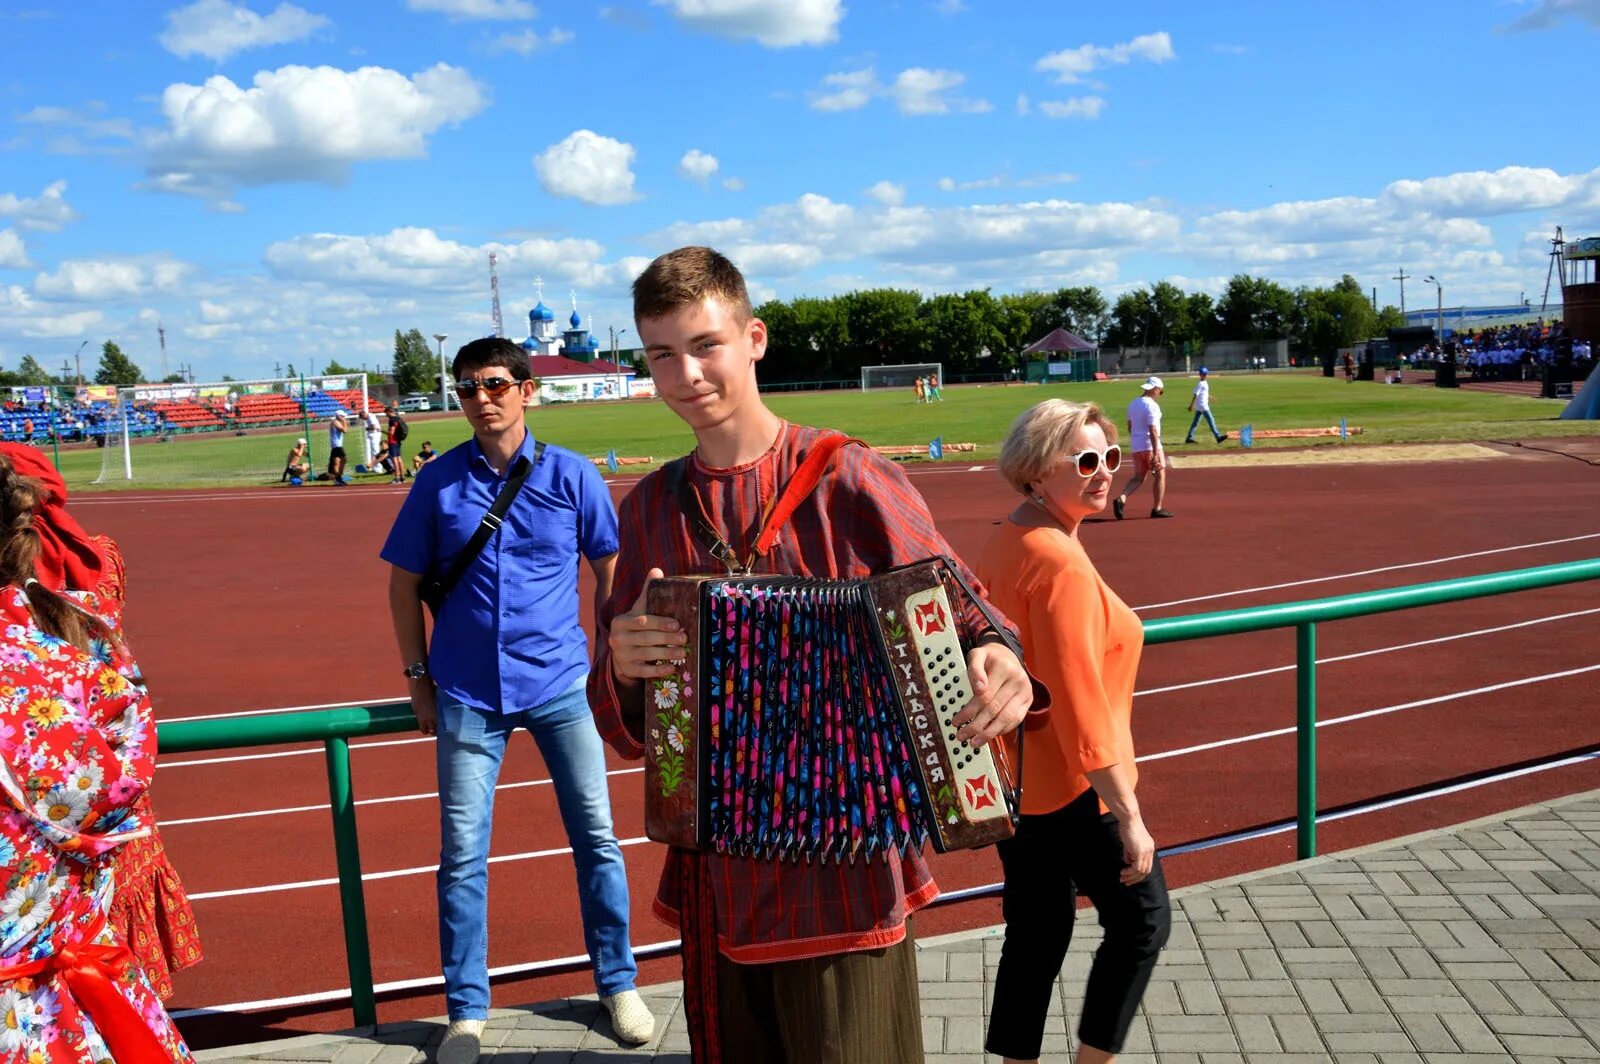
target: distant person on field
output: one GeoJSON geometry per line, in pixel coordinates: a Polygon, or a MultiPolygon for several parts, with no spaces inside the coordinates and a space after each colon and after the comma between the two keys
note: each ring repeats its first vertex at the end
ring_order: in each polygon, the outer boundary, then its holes
{"type": "Polygon", "coordinates": [[[1343,365],[1345,377],[1347,383],[1355,381],[1355,360],[1352,353],[1346,352],[1343,358],[1343,365]]]}
{"type": "Polygon", "coordinates": [[[412,467],[413,473],[437,457],[437,453],[433,449],[431,441],[426,440],[421,443],[421,448],[412,460],[412,467]]]}
{"type": "Polygon", "coordinates": [[[929,402],[942,402],[942,397],[940,391],[939,377],[934,374],[927,377],[927,393],[929,402]]]}
{"type": "Polygon", "coordinates": [[[340,410],[329,419],[328,425],[329,447],[329,461],[327,473],[335,485],[346,485],[350,483],[344,475],[346,464],[346,454],[344,443],[348,425],[344,412],[340,410]]]}
{"type": "Polygon", "coordinates": [[[1194,434],[1202,418],[1206,421],[1217,442],[1222,442],[1229,437],[1219,430],[1210,407],[1210,389],[1207,368],[1203,366],[1198,369],[1198,379],[1187,409],[1194,412],[1194,416],[1183,443],[1190,444],[1195,443],[1194,434]]]}
{"type": "Polygon", "coordinates": [[[926,402],[926,385],[923,377],[919,375],[914,382],[914,387],[916,402],[920,404],[926,402]]]}
{"type": "Polygon", "coordinates": [[[1161,410],[1156,400],[1163,394],[1164,384],[1160,377],[1152,375],[1141,385],[1141,394],[1128,406],[1129,444],[1133,452],[1134,474],[1124,487],[1122,493],[1113,500],[1113,509],[1116,520],[1124,519],[1127,496],[1139,488],[1148,476],[1152,481],[1154,504],[1151,513],[1152,518],[1169,518],[1175,515],[1164,508],[1166,485],[1166,461],[1160,436],[1161,410]]]}
{"type": "Polygon", "coordinates": [[[308,458],[308,441],[304,438],[298,438],[288,454],[286,460],[286,466],[280,482],[303,482],[309,475],[311,467],[308,458]]]}
{"type": "Polygon", "coordinates": [[[510,737],[519,728],[532,734],[547,767],[576,870],[581,919],[595,985],[619,1038],[634,1045],[650,1041],[655,1020],[635,988],[637,970],[629,938],[629,892],[623,856],[614,832],[603,745],[588,704],[589,643],[580,621],[578,570],[583,558],[594,572],[596,613],[610,595],[618,546],[617,519],[608,488],[592,462],[570,451],[535,440],[526,423],[526,407],[538,393],[525,351],[513,341],[492,337],[469,342],[456,353],[452,376],[473,436],[426,465],[404,500],[380,556],[392,566],[389,595],[393,625],[420,730],[437,735],[436,766],[440,804],[441,854],[437,876],[440,947],[449,1023],[437,1056],[438,1064],[474,1064],[491,1001],[488,966],[488,862],[496,782],[510,737]],[[526,477],[497,528],[435,608],[431,647],[427,640],[422,595],[426,578],[444,575],[469,542],[502,489],[518,474],[526,477]]]}
{"type": "Polygon", "coordinates": [[[403,484],[406,474],[406,468],[402,456],[403,443],[409,433],[408,425],[396,405],[390,405],[387,410],[388,422],[387,445],[387,463],[392,479],[392,483],[403,484]]]}
{"type": "Polygon", "coordinates": [[[375,465],[382,463],[385,453],[383,428],[375,411],[368,405],[363,416],[363,425],[368,461],[375,465]]]}

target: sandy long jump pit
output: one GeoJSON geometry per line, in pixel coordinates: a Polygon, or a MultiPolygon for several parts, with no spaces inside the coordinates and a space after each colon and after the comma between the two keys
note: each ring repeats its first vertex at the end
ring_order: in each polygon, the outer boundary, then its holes
{"type": "Polygon", "coordinates": [[[1179,469],[1429,462],[1479,460],[1513,457],[1536,457],[1539,453],[1532,450],[1520,451],[1513,446],[1472,443],[1439,443],[1408,445],[1330,445],[1301,449],[1264,449],[1190,454],[1180,449],[1166,448],[1168,462],[1179,469]]]}

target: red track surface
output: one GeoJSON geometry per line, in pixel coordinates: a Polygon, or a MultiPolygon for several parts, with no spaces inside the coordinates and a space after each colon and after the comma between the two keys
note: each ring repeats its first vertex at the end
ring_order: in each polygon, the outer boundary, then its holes
{"type": "MultiPolygon", "coordinates": [[[[1352,592],[1600,555],[1600,470],[1559,456],[1526,452],[1494,461],[1177,471],[1169,500],[1177,521],[1139,520],[1149,496],[1136,496],[1128,522],[1095,521],[1083,533],[1100,569],[1131,605],[1149,618],[1352,592]]],[[[402,496],[373,489],[201,493],[83,498],[74,507],[87,527],[115,535],[128,555],[133,585],[127,626],[163,719],[402,696],[387,616],[386,569],[376,554],[402,496]]],[[[1319,734],[1322,808],[1580,747],[1600,739],[1594,711],[1600,587],[1592,583],[1323,626],[1317,650],[1324,659],[1581,611],[1578,616],[1325,664],[1319,672],[1320,719],[1458,694],[1438,702],[1324,728],[1319,734]]],[[[207,961],[177,978],[176,1010],[334,991],[347,985],[336,887],[285,885],[335,876],[321,747],[185,755],[163,759],[155,794],[169,852],[196,901],[207,961]]],[[[1140,796],[1158,843],[1167,846],[1294,815],[1293,737],[1242,738],[1293,724],[1293,669],[1231,681],[1232,675],[1293,665],[1293,638],[1287,631],[1148,648],[1142,667],[1134,730],[1142,758],[1209,742],[1227,746],[1144,761],[1140,796]]],[[[438,842],[431,741],[404,734],[356,744],[352,755],[359,800],[420,797],[360,807],[364,871],[419,870],[366,883],[377,982],[438,976],[432,872],[438,842]]],[[[582,954],[570,857],[560,854],[506,860],[491,867],[491,967],[582,954]]],[[[1591,761],[1321,826],[1325,852],[1600,785],[1600,761],[1591,761]]],[[[997,475],[955,465],[912,472],[957,551],[974,554],[1012,501],[997,475]]],[[[186,1019],[185,1030],[198,1046],[350,1025],[348,1002],[186,1019]]],[[[548,785],[524,785],[499,792],[493,855],[519,855],[566,845],[548,785]]],[[[1175,886],[1293,859],[1292,834],[1178,856],[1167,867],[1175,886]]],[[[662,854],[654,844],[627,845],[636,945],[675,937],[648,913],[662,854]]],[[[497,982],[497,1005],[592,991],[586,973],[497,982]]],[[[937,858],[934,870],[946,890],[998,881],[998,863],[989,851],[937,858]]],[[[998,922],[998,904],[985,899],[924,914],[922,935],[998,922]]],[[[642,786],[632,773],[612,777],[618,837],[642,837],[642,786]]],[[[442,1013],[437,989],[384,995],[379,1018],[388,1021],[442,1013]]],[[[547,777],[530,741],[512,744],[501,787],[547,777]]],[[[644,963],[641,983],[678,978],[675,958],[644,963]]]]}

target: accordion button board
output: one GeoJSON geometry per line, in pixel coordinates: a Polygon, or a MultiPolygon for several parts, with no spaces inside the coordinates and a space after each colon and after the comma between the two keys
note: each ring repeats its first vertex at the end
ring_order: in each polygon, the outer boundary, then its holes
{"type": "Polygon", "coordinates": [[[1015,789],[999,744],[976,748],[957,738],[954,718],[972,697],[964,647],[942,560],[929,560],[862,580],[821,580],[777,576],[668,578],[651,582],[646,609],[678,620],[691,638],[673,676],[652,681],[647,692],[645,748],[646,834],[657,842],[743,857],[827,861],[885,858],[932,842],[936,850],[971,848],[1009,837],[1014,831],[1015,789]]]}

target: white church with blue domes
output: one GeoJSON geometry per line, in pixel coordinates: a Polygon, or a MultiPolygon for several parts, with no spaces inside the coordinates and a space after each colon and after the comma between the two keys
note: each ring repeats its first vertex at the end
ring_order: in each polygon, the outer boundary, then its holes
{"type": "Polygon", "coordinates": [[[630,366],[620,366],[600,357],[599,343],[586,327],[577,307],[576,294],[572,298],[572,310],[565,330],[558,328],[554,312],[542,300],[542,281],[536,280],[536,305],[528,312],[529,336],[520,344],[528,354],[530,369],[539,386],[540,403],[625,398],[655,394],[649,380],[637,381],[635,370],[630,366]]]}

